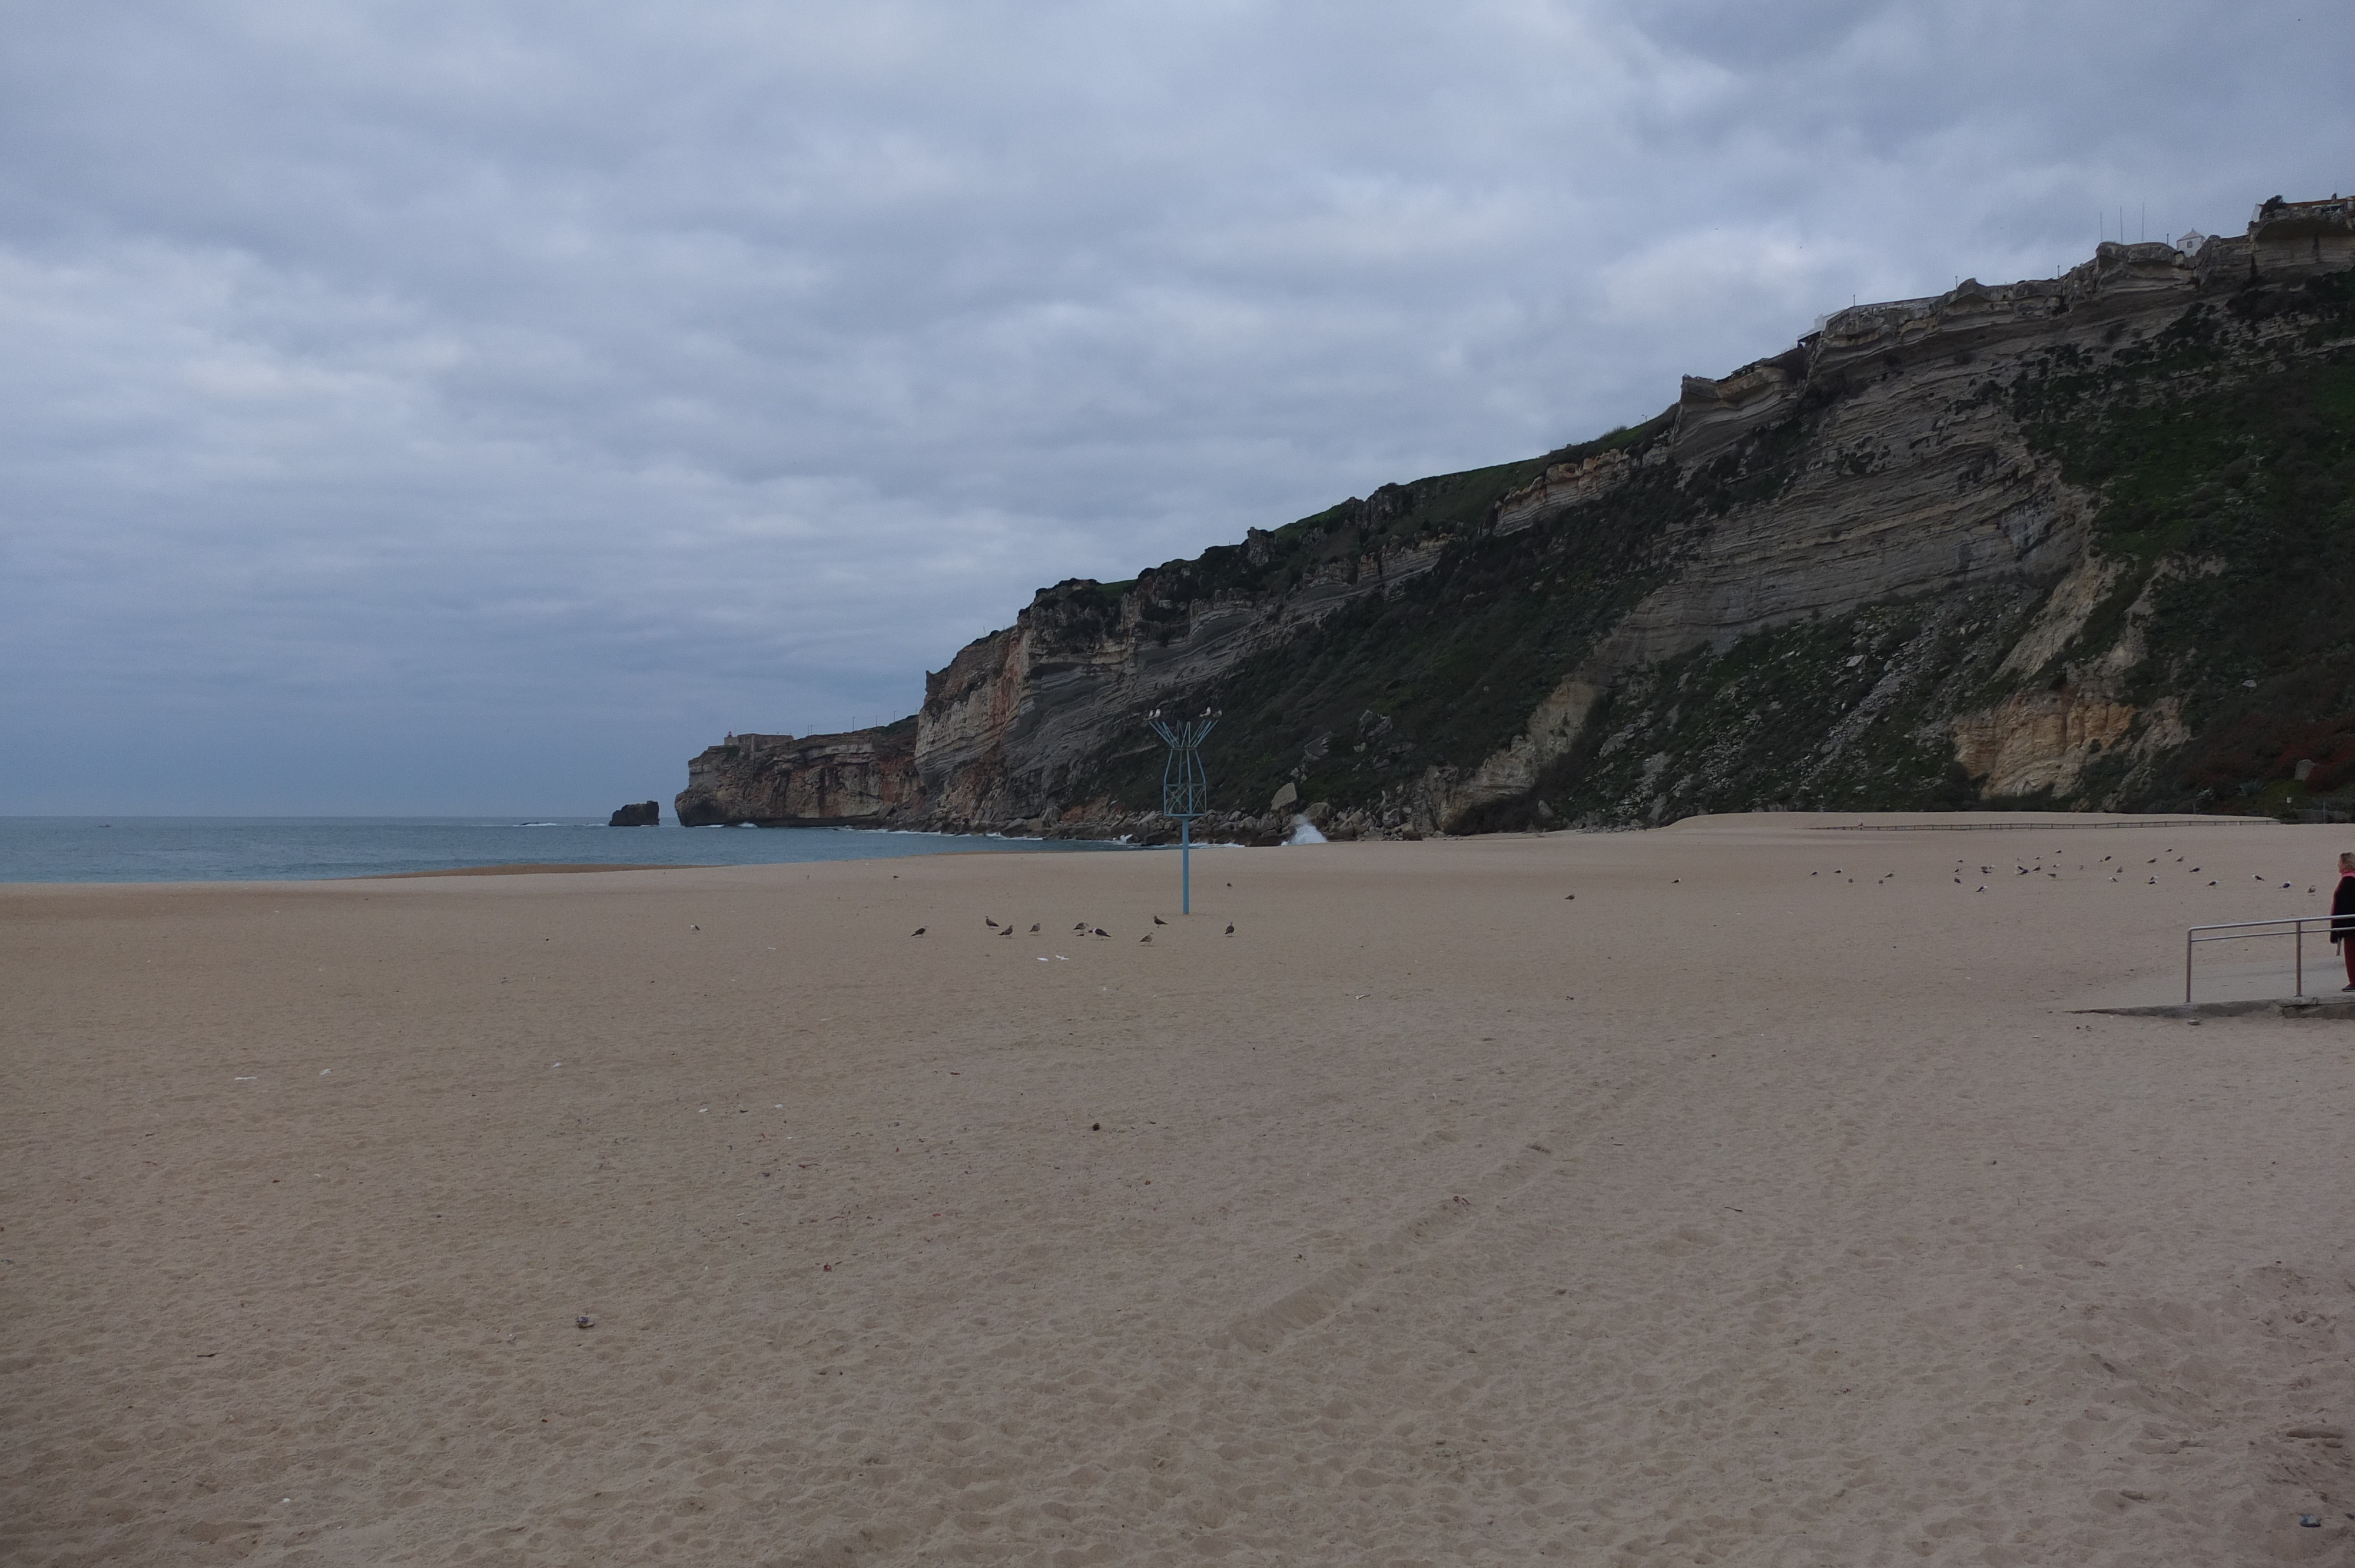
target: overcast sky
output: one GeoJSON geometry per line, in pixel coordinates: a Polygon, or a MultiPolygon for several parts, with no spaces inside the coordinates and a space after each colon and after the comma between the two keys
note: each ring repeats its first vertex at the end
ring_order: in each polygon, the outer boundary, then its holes
{"type": "Polygon", "coordinates": [[[1685,373],[1717,374],[1785,346],[1833,307],[2057,271],[2111,237],[2241,230],[2255,199],[2355,188],[2355,9],[2340,4],[1378,3],[891,4],[0,0],[0,812],[594,812],[683,787],[686,758],[730,728],[810,733],[912,713],[925,674],[1063,577],[1120,577],[1399,480],[1525,457],[1657,412],[1685,373]]]}

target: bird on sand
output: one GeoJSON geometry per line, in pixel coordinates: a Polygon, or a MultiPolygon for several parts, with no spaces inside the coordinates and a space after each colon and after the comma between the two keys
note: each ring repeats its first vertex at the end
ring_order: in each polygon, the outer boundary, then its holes
{"type": "Polygon", "coordinates": [[[1149,944],[1152,940],[1152,935],[1148,933],[1140,938],[1140,942],[1149,944]]]}
{"type": "Polygon", "coordinates": [[[1168,923],[1161,917],[1157,914],[1153,916],[1153,923],[1157,926],[1165,926],[1168,923]]]}
{"type": "Polygon", "coordinates": [[[1225,936],[1231,937],[1234,933],[1235,927],[1231,924],[1225,927],[1225,936]]]}
{"type": "Polygon", "coordinates": [[[926,934],[927,927],[918,927],[915,931],[911,933],[911,936],[920,938],[926,934]]]}
{"type": "Polygon", "coordinates": [[[985,917],[985,921],[986,925],[993,928],[996,927],[998,923],[990,917],[985,917]]]}
{"type": "Polygon", "coordinates": [[[1039,923],[1034,923],[1029,929],[1031,934],[1038,934],[1041,928],[1039,923]]]}
{"type": "Polygon", "coordinates": [[[1009,924],[1000,930],[999,934],[1000,938],[1009,938],[1015,934],[1013,927],[1009,924]]]}
{"type": "Polygon", "coordinates": [[[1097,938],[1109,938],[1109,932],[1101,927],[1095,927],[1092,934],[1097,938]]]}

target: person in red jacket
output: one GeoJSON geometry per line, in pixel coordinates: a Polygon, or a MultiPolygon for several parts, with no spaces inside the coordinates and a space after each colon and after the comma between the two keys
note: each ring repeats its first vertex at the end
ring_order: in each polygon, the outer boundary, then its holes
{"type": "Polygon", "coordinates": [[[2340,948],[2346,961],[2350,983],[2341,989],[2355,993],[2355,852],[2341,853],[2339,859],[2340,875],[2332,901],[2331,942],[2340,948]]]}

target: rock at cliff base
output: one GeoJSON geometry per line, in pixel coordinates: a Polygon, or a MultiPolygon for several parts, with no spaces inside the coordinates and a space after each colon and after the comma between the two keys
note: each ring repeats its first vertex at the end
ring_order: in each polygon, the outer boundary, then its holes
{"type": "Polygon", "coordinates": [[[608,824],[613,827],[655,826],[660,823],[659,801],[649,800],[642,803],[626,804],[613,812],[608,824]]]}

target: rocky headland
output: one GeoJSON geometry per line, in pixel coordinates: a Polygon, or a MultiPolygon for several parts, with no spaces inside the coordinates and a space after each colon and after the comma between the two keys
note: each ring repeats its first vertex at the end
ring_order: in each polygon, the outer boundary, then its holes
{"type": "Polygon", "coordinates": [[[1140,721],[1147,708],[1217,706],[1226,715],[1206,753],[1220,812],[1202,835],[1273,842],[1303,813],[1334,837],[1403,837],[1560,825],[1636,825],[1733,810],[2008,807],[2257,810],[2344,821],[2355,786],[2355,201],[2263,203],[2242,235],[2101,248],[2067,275],[1838,311],[1788,351],[1716,379],[1687,378],[1674,405],[1649,420],[1526,461],[1398,484],[1116,584],[1068,579],[929,675],[921,713],[887,727],[826,736],[738,736],[696,758],[677,805],[681,822],[837,823],[1157,840],[1161,747],[1140,721]]]}
{"type": "Polygon", "coordinates": [[[752,823],[764,826],[904,825],[921,810],[922,797],[915,762],[919,722],[913,717],[882,727],[843,734],[795,737],[788,735],[732,734],[689,762],[687,789],[675,798],[678,820],[683,826],[752,823]]]}

